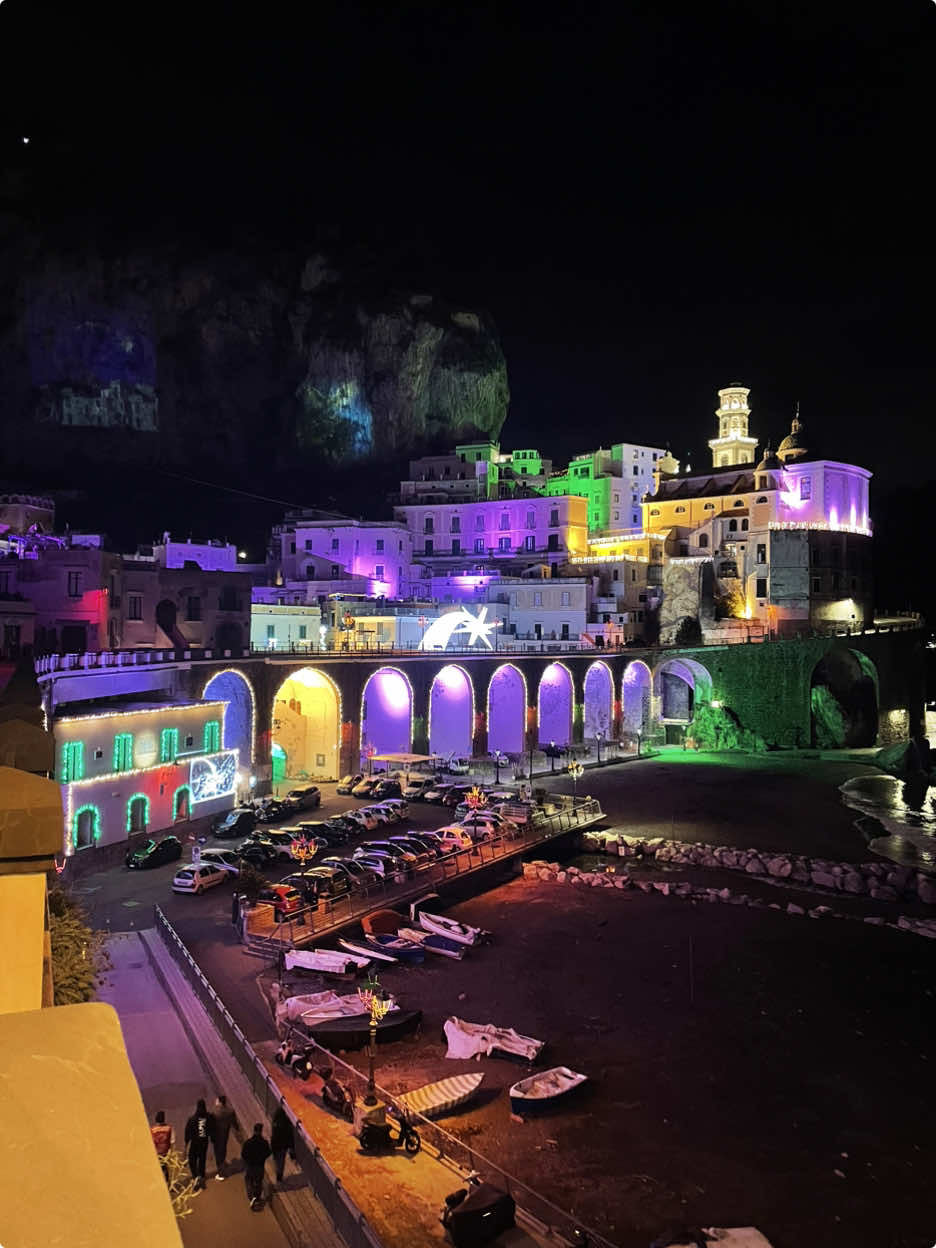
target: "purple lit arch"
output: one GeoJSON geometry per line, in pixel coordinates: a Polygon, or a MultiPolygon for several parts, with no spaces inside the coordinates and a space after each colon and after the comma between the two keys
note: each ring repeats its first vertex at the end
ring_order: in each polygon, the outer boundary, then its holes
{"type": "Polygon", "coordinates": [[[543,671],[538,690],[538,740],[541,745],[554,742],[561,747],[570,744],[572,736],[573,704],[573,683],[570,671],[562,663],[552,663],[543,671]]]}
{"type": "Polygon", "coordinates": [[[431,686],[429,704],[429,752],[445,757],[454,756],[470,758],[472,754],[472,736],[474,709],[473,688],[469,677],[462,667],[450,664],[442,668],[435,677],[431,686]]]}
{"type": "Polygon", "coordinates": [[[378,754],[410,752],[412,743],[412,692],[408,679],[397,668],[383,667],[373,673],[366,683],[362,697],[361,716],[361,760],[366,765],[369,746],[378,754]]]}
{"type": "Polygon", "coordinates": [[[488,685],[487,707],[488,747],[490,751],[498,750],[507,755],[521,755],[525,749],[525,739],[527,692],[525,680],[519,669],[509,663],[496,668],[488,685]]]}
{"type": "Polygon", "coordinates": [[[644,734],[650,725],[651,711],[651,696],[652,682],[650,670],[642,660],[635,660],[627,666],[622,682],[621,698],[622,732],[630,734],[644,734]]]}
{"type": "Polygon", "coordinates": [[[608,741],[613,735],[613,680],[607,664],[599,660],[590,665],[586,673],[584,683],[584,734],[586,739],[594,739],[599,732],[603,740],[608,741]]]}

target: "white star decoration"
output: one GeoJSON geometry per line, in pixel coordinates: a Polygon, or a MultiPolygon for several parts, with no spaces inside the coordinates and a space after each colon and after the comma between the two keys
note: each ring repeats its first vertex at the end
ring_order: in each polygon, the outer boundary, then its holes
{"type": "Polygon", "coordinates": [[[487,622],[487,605],[479,609],[478,615],[474,616],[463,607],[459,611],[449,612],[437,618],[432,624],[424,636],[419,648],[425,650],[444,650],[455,633],[467,633],[466,647],[469,647],[480,641],[489,649],[494,649],[489,634],[502,623],[497,618],[487,622]]]}

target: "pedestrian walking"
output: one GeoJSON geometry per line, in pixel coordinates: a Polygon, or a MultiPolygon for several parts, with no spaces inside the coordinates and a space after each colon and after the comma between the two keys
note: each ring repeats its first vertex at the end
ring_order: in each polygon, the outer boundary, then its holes
{"type": "Polygon", "coordinates": [[[271,1152],[270,1146],[263,1135],[263,1123],[256,1123],[252,1135],[244,1144],[240,1153],[245,1166],[245,1185],[248,1199],[252,1209],[258,1209],[261,1204],[265,1163],[271,1152]]]}
{"type": "Polygon", "coordinates": [[[275,1165],[277,1182],[282,1182],[286,1155],[287,1151],[295,1161],[295,1144],[293,1127],[285,1108],[286,1103],[284,1098],[273,1115],[271,1126],[271,1138],[270,1143],[275,1165]]]}
{"type": "Polygon", "coordinates": [[[171,1125],[165,1123],[165,1111],[161,1110],[156,1113],[154,1123],[151,1127],[151,1133],[156,1153],[159,1159],[167,1184],[169,1180],[167,1159],[170,1151],[175,1145],[174,1131],[171,1125]]]}
{"type": "Polygon", "coordinates": [[[212,1116],[207,1110],[204,1098],[197,1102],[196,1110],[186,1123],[185,1132],[185,1142],[188,1147],[188,1160],[196,1191],[205,1186],[205,1166],[209,1144],[214,1135],[214,1121],[212,1116]]]}
{"type": "Polygon", "coordinates": [[[214,1126],[213,1145],[217,1171],[215,1177],[216,1181],[223,1181],[226,1177],[224,1173],[229,1136],[232,1127],[236,1126],[236,1116],[228,1103],[225,1095],[219,1094],[212,1111],[214,1126]]]}

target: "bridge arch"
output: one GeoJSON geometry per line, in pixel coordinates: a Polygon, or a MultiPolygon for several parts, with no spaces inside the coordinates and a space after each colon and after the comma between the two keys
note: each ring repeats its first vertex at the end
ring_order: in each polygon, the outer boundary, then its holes
{"type": "Polygon", "coordinates": [[[428,735],[430,752],[445,757],[453,756],[470,758],[472,754],[472,743],[474,719],[474,688],[468,672],[460,665],[448,664],[437,672],[430,687],[428,715],[428,735]]]}
{"type": "Polygon", "coordinates": [[[278,756],[281,751],[285,779],[337,779],[340,771],[339,738],[341,719],[341,694],[332,679],[319,669],[306,667],[291,673],[285,678],[274,696],[272,747],[278,756]]]}
{"type": "Polygon", "coordinates": [[[663,721],[687,724],[692,722],[696,704],[712,700],[712,679],[706,668],[696,660],[684,657],[675,657],[662,661],[653,673],[653,692],[660,700],[660,716],[663,721]]]}
{"type": "Polygon", "coordinates": [[[646,663],[641,660],[634,660],[629,663],[624,673],[621,689],[622,732],[630,734],[643,734],[647,732],[651,721],[652,678],[650,670],[646,663]]]}
{"type": "Polygon", "coordinates": [[[369,676],[362,692],[360,722],[362,766],[366,766],[370,754],[403,753],[411,751],[413,730],[413,691],[409,680],[400,669],[388,666],[379,668],[369,676]]]}
{"type": "Polygon", "coordinates": [[[585,674],[583,687],[584,695],[584,735],[586,739],[595,739],[600,732],[602,740],[607,741],[612,737],[614,724],[614,683],[610,668],[603,660],[596,660],[588,668],[585,674]]]}
{"type": "Polygon", "coordinates": [[[879,725],[879,680],[876,666],[865,653],[842,645],[835,645],[813,667],[810,680],[811,744],[821,748],[864,747],[876,744],[879,725]]]}
{"type": "Polygon", "coordinates": [[[208,700],[222,700],[227,703],[224,713],[222,740],[224,749],[238,749],[240,766],[251,767],[255,761],[256,723],[256,697],[251,683],[247,677],[235,669],[224,669],[210,678],[203,689],[202,698],[208,700]]]}
{"type": "Polygon", "coordinates": [[[494,671],[488,684],[487,695],[487,717],[488,747],[491,752],[498,750],[509,755],[521,755],[526,747],[525,737],[528,694],[526,679],[521,669],[510,663],[504,663],[494,671]]]}
{"type": "Polygon", "coordinates": [[[553,662],[546,667],[541,676],[538,688],[538,740],[541,744],[553,742],[558,746],[568,746],[572,740],[574,684],[570,670],[562,662],[553,662]]]}

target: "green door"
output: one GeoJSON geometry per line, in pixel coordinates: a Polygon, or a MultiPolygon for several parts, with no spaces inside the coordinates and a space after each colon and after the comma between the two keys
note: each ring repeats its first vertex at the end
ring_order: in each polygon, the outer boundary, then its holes
{"type": "Polygon", "coordinates": [[[287,757],[285,752],[279,744],[274,743],[272,747],[272,778],[274,784],[284,780],[286,776],[286,767],[287,757]]]}

